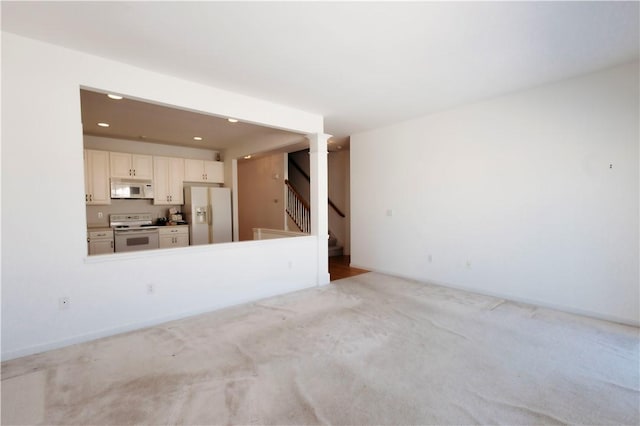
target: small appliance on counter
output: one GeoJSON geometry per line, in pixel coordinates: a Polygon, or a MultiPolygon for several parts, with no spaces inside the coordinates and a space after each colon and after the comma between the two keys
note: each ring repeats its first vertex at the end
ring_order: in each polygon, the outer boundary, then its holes
{"type": "Polygon", "coordinates": [[[175,208],[170,208],[169,211],[170,217],[170,221],[176,223],[183,222],[183,218],[181,213],[175,208]]]}
{"type": "Polygon", "coordinates": [[[157,224],[160,226],[183,225],[187,225],[187,222],[183,220],[182,214],[175,208],[170,208],[168,212],[169,213],[168,217],[161,217],[157,219],[157,224]]]}

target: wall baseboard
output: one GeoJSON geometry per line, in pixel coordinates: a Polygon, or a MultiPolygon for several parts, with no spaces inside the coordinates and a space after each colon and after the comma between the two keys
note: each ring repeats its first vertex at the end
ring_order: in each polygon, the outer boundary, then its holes
{"type": "Polygon", "coordinates": [[[434,285],[464,291],[481,295],[494,297],[507,300],[514,302],[522,303],[539,307],[582,316],[616,323],[634,327],[640,327],[640,320],[630,320],[628,319],[592,311],[579,309],[538,300],[519,297],[511,294],[503,294],[494,292],[480,291],[480,290],[454,284],[422,279],[407,275],[400,274],[394,271],[389,271],[369,266],[351,263],[350,266],[355,268],[364,269],[373,272],[405,279],[421,283],[434,285]]]}
{"type": "Polygon", "coordinates": [[[57,349],[76,344],[84,343],[133,331],[141,330],[174,321],[235,307],[246,304],[259,302],[265,299],[317,287],[315,283],[283,292],[267,293],[254,297],[243,299],[233,303],[227,304],[216,305],[205,308],[173,314],[142,321],[130,323],[120,326],[107,328],[88,333],[81,334],[68,338],[49,342],[42,344],[30,346],[10,351],[2,352],[1,359],[3,362],[18,358],[37,354],[57,349]]]}

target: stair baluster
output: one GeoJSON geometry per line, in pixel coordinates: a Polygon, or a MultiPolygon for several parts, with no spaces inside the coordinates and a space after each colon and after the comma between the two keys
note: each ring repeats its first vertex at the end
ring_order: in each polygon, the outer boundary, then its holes
{"type": "Polygon", "coordinates": [[[288,215],[294,222],[301,232],[310,233],[310,208],[306,202],[291,185],[288,180],[284,180],[287,187],[287,199],[286,204],[287,208],[286,210],[288,215]]]}

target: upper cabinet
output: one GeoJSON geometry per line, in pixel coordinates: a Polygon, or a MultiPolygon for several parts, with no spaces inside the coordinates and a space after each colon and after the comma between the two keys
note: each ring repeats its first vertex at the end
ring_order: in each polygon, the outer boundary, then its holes
{"type": "Polygon", "coordinates": [[[126,153],[110,152],[110,172],[112,178],[119,178],[142,179],[149,180],[153,179],[153,157],[150,155],[143,155],[126,153]]]}
{"type": "Polygon", "coordinates": [[[224,183],[224,163],[220,161],[208,161],[189,159],[185,159],[185,176],[184,181],[189,182],[221,183],[224,183]]]}
{"type": "Polygon", "coordinates": [[[85,178],[85,200],[88,205],[105,205],[111,203],[110,195],[109,172],[109,151],[84,150],[84,156],[85,178]]]}
{"type": "Polygon", "coordinates": [[[184,158],[159,157],[154,157],[154,204],[159,205],[183,205],[184,158]]]}
{"type": "Polygon", "coordinates": [[[153,181],[154,195],[153,203],[157,205],[182,205],[184,201],[183,187],[185,182],[224,184],[224,163],[220,161],[210,161],[136,154],[85,149],[84,154],[85,178],[85,196],[87,205],[102,205],[111,204],[110,179],[141,180],[153,181]]]}
{"type": "Polygon", "coordinates": [[[204,170],[205,178],[207,182],[220,183],[224,183],[224,163],[220,161],[204,161],[204,170]]]}

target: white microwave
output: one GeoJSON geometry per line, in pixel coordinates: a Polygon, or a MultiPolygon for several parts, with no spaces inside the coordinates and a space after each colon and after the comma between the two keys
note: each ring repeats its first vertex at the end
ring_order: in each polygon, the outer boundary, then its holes
{"type": "Polygon", "coordinates": [[[117,180],[111,179],[111,199],[154,199],[153,190],[153,186],[151,181],[131,181],[117,180]]]}

